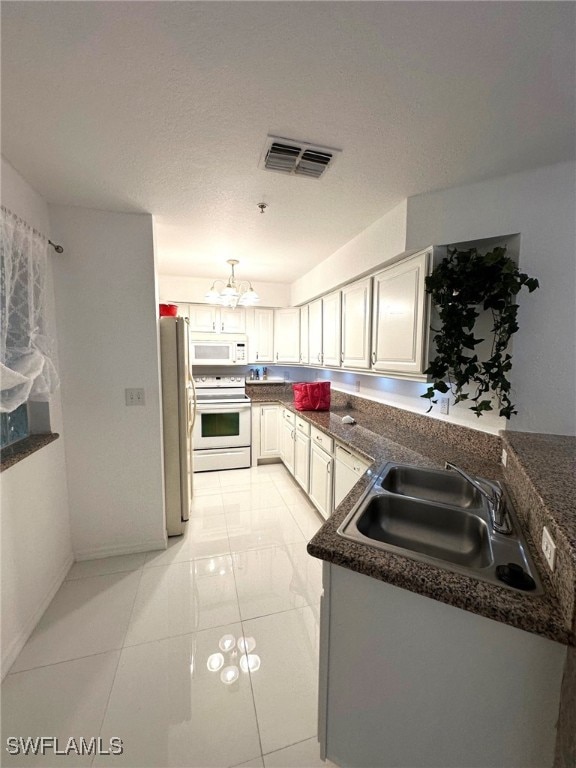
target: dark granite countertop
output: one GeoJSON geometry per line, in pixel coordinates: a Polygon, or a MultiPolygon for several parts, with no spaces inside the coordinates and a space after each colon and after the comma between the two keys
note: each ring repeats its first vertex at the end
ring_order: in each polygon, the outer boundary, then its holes
{"type": "Polygon", "coordinates": [[[45,446],[59,438],[59,434],[55,433],[46,433],[44,434],[37,434],[31,435],[15,443],[4,448],[0,452],[0,472],[1,472],[13,466],[45,446]]]}
{"type": "MultiPolygon", "coordinates": [[[[574,615],[567,615],[566,607],[559,599],[556,586],[544,569],[529,531],[524,532],[538,568],[545,594],[535,596],[480,581],[396,554],[346,540],[337,534],[338,527],[371,482],[374,472],[388,461],[443,468],[445,460],[452,461],[472,473],[494,480],[501,480],[505,477],[499,460],[502,443],[497,436],[437,421],[377,403],[333,391],[331,412],[296,412],[293,406],[290,386],[279,386],[250,394],[255,402],[277,401],[315,426],[373,462],[371,469],[365,474],[309,543],[308,552],[315,557],[477,614],[565,644],[576,645],[573,629],[574,615]],[[358,422],[352,425],[342,424],[342,417],[348,413],[358,422]]],[[[511,444],[523,445],[523,437],[513,437],[511,444]]]]}

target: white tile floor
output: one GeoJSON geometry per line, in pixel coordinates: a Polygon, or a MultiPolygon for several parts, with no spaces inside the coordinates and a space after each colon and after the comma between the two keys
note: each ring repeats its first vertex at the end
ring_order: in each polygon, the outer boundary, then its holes
{"type": "Polygon", "coordinates": [[[168,550],[75,564],[2,685],[2,747],[8,736],[57,736],[62,744],[70,737],[119,737],[124,743],[124,755],[105,757],[29,757],[4,755],[2,765],[134,766],[205,768],[211,767],[308,768],[328,765],[320,761],[316,732],[319,612],[321,563],[307,555],[306,543],[323,522],[282,465],[276,464],[257,468],[195,475],[193,512],[184,536],[170,539],[168,550]],[[238,679],[228,685],[220,679],[225,668],[238,679]],[[237,639],[245,637],[250,647],[238,651],[237,639]],[[218,669],[210,671],[208,660],[218,669]]]}

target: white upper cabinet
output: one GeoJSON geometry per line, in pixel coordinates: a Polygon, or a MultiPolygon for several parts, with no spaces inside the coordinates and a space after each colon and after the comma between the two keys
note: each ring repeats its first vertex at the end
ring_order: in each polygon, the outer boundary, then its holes
{"type": "Polygon", "coordinates": [[[300,362],[300,310],[297,306],[291,308],[274,310],[274,346],[275,354],[274,358],[276,363],[296,363],[300,362]]]}
{"type": "Polygon", "coordinates": [[[219,319],[219,307],[204,304],[189,304],[190,331],[195,332],[208,333],[216,332],[217,322],[219,319]]]}
{"type": "Polygon", "coordinates": [[[343,368],[370,369],[371,299],[371,278],[369,277],[346,286],[342,290],[342,364],[343,368]]]}
{"type": "Polygon", "coordinates": [[[341,340],[341,291],[336,291],[322,298],[322,362],[324,366],[337,367],[341,366],[342,359],[341,340]]]}
{"type": "Polygon", "coordinates": [[[312,302],[308,306],[309,314],[308,332],[309,344],[309,364],[318,366],[322,365],[322,299],[317,300],[312,302]]]}
{"type": "Polygon", "coordinates": [[[405,374],[421,374],[426,367],[425,355],[427,348],[427,314],[428,297],[425,291],[425,280],[431,259],[431,251],[427,250],[389,267],[374,275],[373,298],[372,370],[405,374]]]}
{"type": "Polygon", "coordinates": [[[245,309],[241,307],[234,309],[224,307],[220,309],[219,324],[218,332],[223,333],[245,334],[246,330],[245,309]]]}
{"type": "Polygon", "coordinates": [[[249,363],[270,363],[274,361],[273,347],[274,343],[274,310],[266,308],[249,308],[246,312],[248,343],[248,349],[249,363]]]}
{"type": "Polygon", "coordinates": [[[244,334],[246,331],[245,310],[241,306],[234,309],[204,304],[189,304],[190,329],[192,332],[209,333],[225,333],[244,334]]]}
{"type": "Polygon", "coordinates": [[[310,359],[309,354],[309,309],[308,304],[304,306],[300,307],[300,363],[308,364],[310,359]]]}

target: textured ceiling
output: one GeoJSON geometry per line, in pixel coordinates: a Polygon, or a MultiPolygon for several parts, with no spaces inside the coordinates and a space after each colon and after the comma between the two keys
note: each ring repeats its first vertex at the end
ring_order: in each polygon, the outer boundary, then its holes
{"type": "Polygon", "coordinates": [[[227,258],[239,258],[238,276],[269,281],[291,281],[322,260],[407,196],[564,160],[574,156],[574,3],[541,2],[2,2],[2,151],[6,158],[51,202],[154,214],[161,273],[219,276],[227,258]],[[257,168],[267,133],[342,148],[342,155],[321,180],[286,177],[257,168]],[[256,206],[262,200],[270,206],[263,216],[256,206]]]}

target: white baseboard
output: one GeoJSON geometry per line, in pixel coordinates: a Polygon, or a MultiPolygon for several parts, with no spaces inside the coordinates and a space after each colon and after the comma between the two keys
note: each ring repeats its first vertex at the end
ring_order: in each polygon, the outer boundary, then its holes
{"type": "Polygon", "coordinates": [[[98,559],[150,551],[167,549],[167,537],[160,539],[153,539],[130,545],[122,544],[101,547],[88,550],[79,550],[74,553],[76,561],[98,559]]]}
{"type": "Polygon", "coordinates": [[[2,647],[1,668],[1,677],[3,679],[21,651],[48,606],[63,582],[68,572],[74,561],[74,557],[71,553],[66,559],[52,583],[48,591],[36,609],[31,615],[22,629],[18,634],[8,645],[8,647],[2,647]]]}

